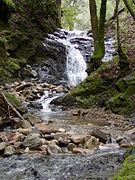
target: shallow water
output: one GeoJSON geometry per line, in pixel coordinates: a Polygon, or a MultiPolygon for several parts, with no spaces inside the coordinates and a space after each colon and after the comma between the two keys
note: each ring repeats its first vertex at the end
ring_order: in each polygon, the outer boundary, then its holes
{"type": "Polygon", "coordinates": [[[1,163],[0,164],[0,179],[3,180],[37,180],[35,179],[42,180],[82,180],[86,179],[97,180],[102,179],[100,180],[113,179],[111,178],[119,166],[123,158],[123,151],[116,151],[114,152],[110,152],[98,153],[94,155],[90,156],[76,155],[50,155],[52,156],[30,155],[14,156],[7,158],[0,158],[1,163]]]}

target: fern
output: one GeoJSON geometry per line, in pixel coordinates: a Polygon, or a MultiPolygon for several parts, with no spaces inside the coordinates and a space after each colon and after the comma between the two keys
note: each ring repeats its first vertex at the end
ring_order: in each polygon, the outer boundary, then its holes
{"type": "Polygon", "coordinates": [[[14,4],[13,0],[1,0],[8,5],[10,7],[11,7],[15,8],[15,4],[14,4]]]}

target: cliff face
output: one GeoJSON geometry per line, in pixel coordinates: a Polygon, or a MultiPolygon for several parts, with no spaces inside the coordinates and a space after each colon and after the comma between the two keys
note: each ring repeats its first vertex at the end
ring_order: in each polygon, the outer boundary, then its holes
{"type": "Polygon", "coordinates": [[[61,0],[45,0],[47,1],[41,0],[31,0],[33,1],[24,0],[22,1],[14,0],[15,8],[10,4],[6,4],[4,0],[0,1],[0,12],[0,44],[1,52],[4,52],[4,58],[2,53],[0,53],[0,72],[2,72],[0,75],[0,79],[7,79],[17,77],[21,77],[21,71],[24,66],[28,63],[29,64],[35,62],[36,57],[38,57],[38,49],[42,48],[42,42],[46,34],[53,32],[56,28],[61,27],[61,0]]]}

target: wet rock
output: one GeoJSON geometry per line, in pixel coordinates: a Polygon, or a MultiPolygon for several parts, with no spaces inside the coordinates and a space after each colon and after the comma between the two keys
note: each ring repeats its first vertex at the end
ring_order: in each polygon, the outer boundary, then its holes
{"type": "Polygon", "coordinates": [[[9,156],[14,154],[15,152],[15,150],[13,146],[11,145],[6,147],[4,152],[4,156],[9,156]]]}
{"type": "Polygon", "coordinates": [[[62,153],[62,151],[60,147],[58,146],[53,142],[52,142],[48,145],[47,150],[47,151],[49,154],[53,154],[62,153]]]}
{"type": "Polygon", "coordinates": [[[25,129],[19,128],[18,131],[19,132],[25,135],[27,135],[32,132],[32,129],[31,128],[25,129]]]}
{"type": "Polygon", "coordinates": [[[64,147],[65,146],[70,142],[66,136],[65,138],[59,137],[58,139],[58,143],[60,147],[64,147]]]}
{"type": "Polygon", "coordinates": [[[119,143],[120,147],[127,148],[131,147],[132,145],[129,139],[123,138],[125,139],[122,139],[119,143]]]}
{"type": "Polygon", "coordinates": [[[92,155],[94,152],[94,150],[87,149],[79,148],[74,148],[73,151],[73,153],[78,154],[87,154],[92,155]]]}
{"type": "Polygon", "coordinates": [[[29,147],[25,147],[27,148],[23,151],[26,153],[29,153],[30,151],[29,147]]]}
{"type": "Polygon", "coordinates": [[[44,136],[46,140],[50,140],[49,141],[54,139],[54,136],[53,135],[45,134],[45,136],[44,136]]]}
{"type": "MultiPolygon", "coordinates": [[[[43,108],[42,104],[38,102],[33,101],[29,103],[28,106],[30,108],[39,109],[37,110],[43,109],[43,108]]],[[[33,97],[32,98],[33,100],[33,97]]]]}
{"type": "Polygon", "coordinates": [[[21,128],[28,129],[32,127],[30,123],[26,120],[22,120],[18,122],[17,121],[16,128],[21,128]]]}
{"type": "Polygon", "coordinates": [[[76,144],[82,143],[84,141],[85,137],[84,135],[72,135],[71,137],[71,141],[76,144]]]}
{"type": "Polygon", "coordinates": [[[38,73],[34,70],[31,70],[31,74],[34,78],[37,77],[38,73]]]}
{"type": "Polygon", "coordinates": [[[27,121],[31,123],[32,127],[33,126],[36,124],[41,122],[41,120],[33,115],[34,114],[28,113],[23,116],[27,121]]]}
{"type": "Polygon", "coordinates": [[[99,139],[94,137],[95,136],[91,136],[89,140],[85,143],[85,147],[92,150],[97,149],[99,146],[99,139]]]}
{"type": "Polygon", "coordinates": [[[56,128],[50,126],[45,123],[39,123],[35,125],[35,129],[36,128],[44,134],[47,134],[54,133],[58,132],[58,129],[54,129],[56,128]]]}
{"type": "Polygon", "coordinates": [[[61,147],[62,153],[69,153],[68,148],[66,147],[61,147]]]}
{"type": "Polygon", "coordinates": [[[107,134],[102,131],[98,129],[94,129],[91,134],[93,136],[100,139],[99,140],[99,141],[105,143],[107,142],[107,134]]]}
{"type": "Polygon", "coordinates": [[[42,145],[39,149],[45,153],[43,154],[47,154],[47,145],[42,145]]]}
{"type": "Polygon", "coordinates": [[[3,151],[6,147],[6,142],[1,142],[0,145],[0,151],[3,151]]]}
{"type": "Polygon", "coordinates": [[[22,82],[22,84],[20,86],[16,87],[16,91],[20,91],[26,88],[31,86],[32,85],[31,82],[27,82],[26,84],[26,82],[22,82]]]}
{"type": "Polygon", "coordinates": [[[73,143],[69,143],[68,146],[67,146],[69,151],[73,152],[73,149],[78,147],[73,143]]]}
{"type": "Polygon", "coordinates": [[[24,147],[35,148],[39,147],[41,144],[40,134],[36,133],[32,133],[30,134],[26,137],[22,143],[22,144],[24,147]]]}

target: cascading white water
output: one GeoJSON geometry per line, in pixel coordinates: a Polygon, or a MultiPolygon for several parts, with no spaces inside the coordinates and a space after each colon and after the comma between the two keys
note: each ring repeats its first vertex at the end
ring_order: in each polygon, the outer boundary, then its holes
{"type": "Polygon", "coordinates": [[[81,53],[79,49],[77,49],[77,44],[71,44],[70,41],[73,37],[76,38],[76,37],[80,37],[80,38],[85,35],[87,35],[84,32],[80,31],[70,31],[69,36],[68,34],[67,39],[59,39],[58,41],[62,43],[66,46],[67,52],[67,56],[66,71],[68,79],[68,83],[69,87],[71,87],[75,86],[81,82],[87,77],[87,73],[86,72],[87,66],[82,54],[81,53]]]}
{"type": "Polygon", "coordinates": [[[51,112],[51,108],[49,106],[51,101],[59,97],[59,94],[58,96],[54,96],[50,98],[45,99],[42,104],[43,108],[43,111],[48,113],[51,112]]]}
{"type": "Polygon", "coordinates": [[[87,68],[85,61],[80,51],[77,49],[72,45],[71,45],[67,47],[67,52],[68,50],[67,57],[67,66],[66,68],[68,80],[68,85],[72,87],[75,86],[84,80],[87,76],[86,70],[87,68]]]}

